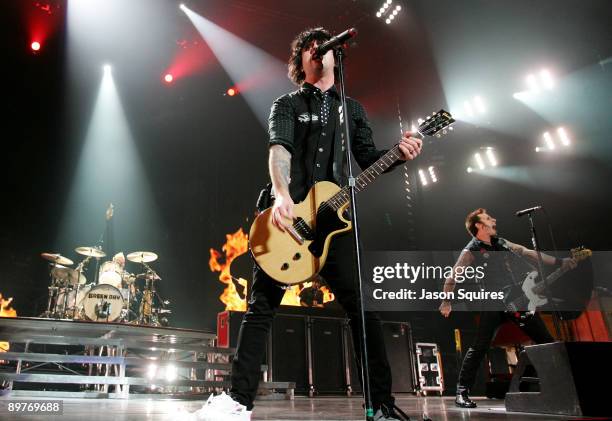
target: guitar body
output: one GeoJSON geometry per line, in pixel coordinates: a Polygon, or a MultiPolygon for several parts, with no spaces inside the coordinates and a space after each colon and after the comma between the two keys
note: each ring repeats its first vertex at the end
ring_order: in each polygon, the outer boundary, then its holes
{"type": "Polygon", "coordinates": [[[287,285],[293,285],[308,281],[315,277],[321,270],[327,258],[330,243],[334,235],[351,230],[351,222],[342,216],[347,204],[336,211],[327,204],[320,206],[341,190],[333,182],[323,181],[315,184],[310,190],[305,200],[295,205],[293,210],[297,228],[292,232],[280,230],[272,224],[270,207],[257,216],[251,227],[249,237],[249,248],[255,260],[264,272],[277,281],[287,285]]]}
{"type": "Polygon", "coordinates": [[[527,307],[528,311],[534,312],[537,308],[543,306],[548,302],[547,298],[543,297],[539,295],[534,292],[534,288],[536,285],[536,281],[539,275],[537,271],[531,271],[526,277],[522,285],[522,289],[528,301],[527,307]]]}

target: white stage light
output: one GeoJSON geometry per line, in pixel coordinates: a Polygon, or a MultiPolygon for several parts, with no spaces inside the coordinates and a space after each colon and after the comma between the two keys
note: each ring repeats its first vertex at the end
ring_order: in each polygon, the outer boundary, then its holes
{"type": "Polygon", "coordinates": [[[554,150],[555,149],[555,145],[553,140],[552,137],[549,132],[544,132],[543,137],[545,141],[546,145],[550,150],[554,150]]]}
{"type": "Polygon", "coordinates": [[[172,365],[168,365],[165,370],[165,377],[168,382],[171,382],[177,379],[177,370],[176,366],[172,365]]]}
{"type": "Polygon", "coordinates": [[[497,160],[493,151],[494,150],[490,148],[486,150],[486,154],[490,165],[494,167],[498,165],[497,160]]]}
{"type": "Polygon", "coordinates": [[[565,130],[563,127],[559,127],[557,130],[558,135],[561,140],[562,144],[565,146],[569,146],[571,142],[570,139],[565,130]]]}
{"type": "Polygon", "coordinates": [[[479,169],[484,170],[485,168],[485,164],[480,153],[475,153],[474,157],[478,165],[479,169]]]}
{"type": "Polygon", "coordinates": [[[433,166],[430,166],[428,169],[430,176],[431,179],[433,183],[435,183],[439,180],[437,180],[437,176],[435,172],[435,170],[433,166]]]}
{"type": "Polygon", "coordinates": [[[418,171],[420,179],[422,185],[425,186],[428,184],[427,179],[425,173],[422,169],[419,169],[418,171]]]}
{"type": "Polygon", "coordinates": [[[469,173],[472,173],[473,172],[473,168],[470,166],[471,167],[467,167],[466,171],[469,173]]]}
{"type": "Polygon", "coordinates": [[[157,365],[155,364],[150,364],[147,369],[147,376],[150,380],[151,379],[155,378],[157,371],[157,365]]]}
{"type": "Polygon", "coordinates": [[[540,72],[540,78],[545,88],[549,90],[553,89],[554,85],[554,82],[551,73],[546,69],[542,69],[540,72]]]}
{"type": "Polygon", "coordinates": [[[112,70],[111,66],[109,64],[105,64],[103,67],[103,70],[105,74],[110,74],[112,70]]]}
{"type": "Polygon", "coordinates": [[[484,102],[480,96],[475,96],[473,100],[474,104],[479,113],[483,114],[486,112],[486,108],[485,107],[484,102]]]}

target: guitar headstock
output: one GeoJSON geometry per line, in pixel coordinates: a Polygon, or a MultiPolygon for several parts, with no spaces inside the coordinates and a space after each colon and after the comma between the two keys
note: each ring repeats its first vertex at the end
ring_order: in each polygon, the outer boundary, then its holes
{"type": "Polygon", "coordinates": [[[586,259],[592,256],[592,252],[591,250],[584,247],[585,246],[579,246],[581,247],[574,248],[570,250],[570,253],[572,257],[573,258],[578,262],[586,259]]]}
{"type": "Polygon", "coordinates": [[[452,130],[451,126],[455,121],[455,120],[450,113],[442,109],[427,117],[425,120],[421,122],[418,128],[418,132],[425,136],[433,136],[440,137],[446,134],[448,130],[452,130]]]}

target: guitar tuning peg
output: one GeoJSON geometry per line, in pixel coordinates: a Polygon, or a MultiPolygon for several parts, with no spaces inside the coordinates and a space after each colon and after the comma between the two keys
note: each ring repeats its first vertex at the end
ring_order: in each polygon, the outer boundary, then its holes
{"type": "Polygon", "coordinates": [[[451,131],[455,130],[454,129],[453,126],[449,126],[448,130],[451,131]]]}
{"type": "Polygon", "coordinates": [[[443,135],[447,134],[447,130],[445,128],[442,133],[443,135]]]}
{"type": "Polygon", "coordinates": [[[437,138],[441,138],[441,135],[442,134],[438,133],[435,135],[437,138]]]}

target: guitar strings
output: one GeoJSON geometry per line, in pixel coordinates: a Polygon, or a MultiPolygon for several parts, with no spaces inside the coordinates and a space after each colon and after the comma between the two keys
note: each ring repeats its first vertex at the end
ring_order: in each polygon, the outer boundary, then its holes
{"type": "MultiPolygon", "coordinates": [[[[373,177],[372,181],[400,158],[401,154],[398,154],[400,146],[396,145],[382,156],[378,160],[356,177],[356,182],[362,181],[360,177],[368,178],[364,175],[368,173],[373,177]],[[393,156],[392,164],[387,164],[383,159],[388,156],[393,156]],[[388,166],[384,170],[379,164],[380,161],[384,162],[388,166]],[[373,169],[371,169],[377,165],[383,170],[380,173],[373,169]],[[373,171],[376,175],[372,175],[373,171]]],[[[330,207],[334,210],[340,209],[348,200],[348,186],[345,186],[329,199],[325,201],[318,207],[316,211],[309,216],[309,220],[315,218],[317,213],[330,207]],[[334,203],[339,201],[339,203],[334,203]]],[[[425,135],[430,135],[442,129],[437,127],[436,125],[431,125],[435,120],[430,121],[432,122],[427,122],[430,127],[422,129],[417,131],[425,135]]],[[[293,228],[302,228],[306,230],[311,229],[303,218],[292,224],[293,228]]],[[[361,185],[355,186],[361,189],[367,187],[369,180],[361,185]]]]}

